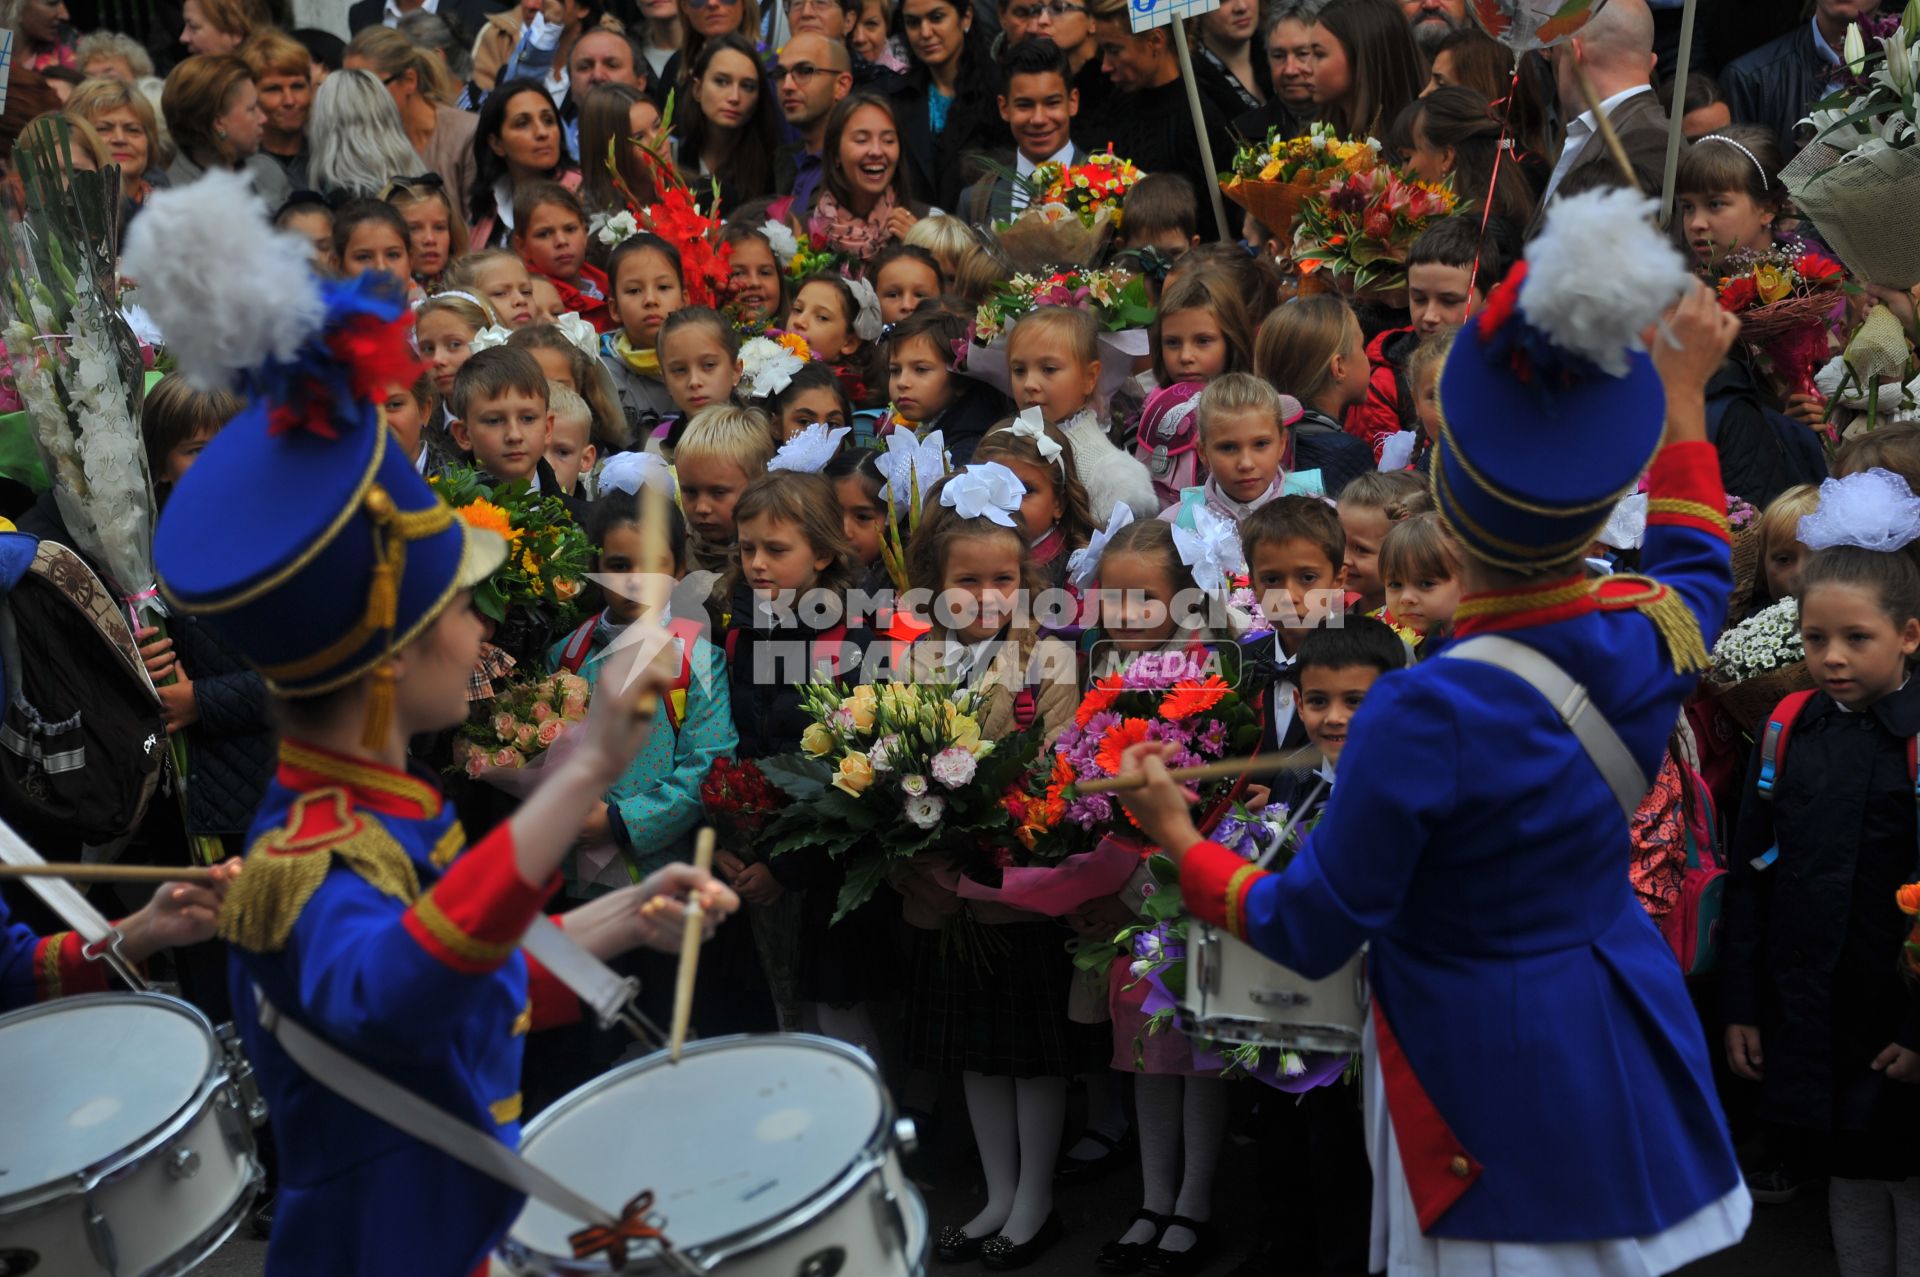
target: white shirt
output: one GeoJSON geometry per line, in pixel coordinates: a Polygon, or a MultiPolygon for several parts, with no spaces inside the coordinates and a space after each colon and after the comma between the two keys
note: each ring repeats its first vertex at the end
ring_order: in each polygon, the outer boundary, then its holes
{"type": "MultiPolygon", "coordinates": [[[[1583,113],[1568,126],[1564,146],[1551,177],[1542,202],[1542,208],[1548,204],[1590,140],[1597,131],[1592,111],[1583,113]]],[[[1638,85],[1601,101],[1600,108],[1611,120],[1620,105],[1638,94],[1653,92],[1649,85],[1638,85]]]]}
{"type": "MultiPolygon", "coordinates": [[[[385,0],[384,12],[382,20],[384,25],[390,28],[395,27],[404,13],[395,0],[385,0]]],[[[423,0],[417,7],[426,13],[437,13],[439,0],[423,0]]]]}
{"type": "MultiPolygon", "coordinates": [[[[1024,152],[1016,152],[1016,173],[1022,178],[1028,178],[1042,163],[1058,163],[1064,165],[1070,162],[1074,145],[1070,139],[1060,150],[1046,160],[1039,162],[1030,161],[1024,152]]],[[[1024,187],[1014,184],[1011,197],[1011,207],[1016,213],[1027,207],[1027,193],[1024,187]]]]}

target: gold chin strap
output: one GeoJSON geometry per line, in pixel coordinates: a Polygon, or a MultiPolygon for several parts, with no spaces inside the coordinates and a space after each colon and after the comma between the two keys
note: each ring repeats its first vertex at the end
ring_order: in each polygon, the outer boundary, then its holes
{"type": "Polygon", "coordinates": [[[409,543],[440,531],[451,525],[452,512],[442,501],[420,511],[398,511],[388,493],[376,483],[369,489],[363,505],[373,525],[375,564],[369,586],[367,609],[361,625],[370,632],[384,632],[383,655],[370,672],[372,683],[362,744],[371,750],[384,745],[392,727],[395,693],[394,632],[397,625],[399,594],[409,543]]]}

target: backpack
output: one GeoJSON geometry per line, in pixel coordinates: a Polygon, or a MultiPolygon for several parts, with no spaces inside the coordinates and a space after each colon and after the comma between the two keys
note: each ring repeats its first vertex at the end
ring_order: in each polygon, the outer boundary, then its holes
{"type": "Polygon", "coordinates": [[[1163,509],[1179,503],[1183,490],[1201,483],[1197,445],[1199,388],[1182,384],[1153,392],[1142,410],[1133,455],[1147,467],[1158,503],[1163,509]]]}
{"type": "MultiPolygon", "coordinates": [[[[669,726],[677,732],[686,719],[688,691],[693,679],[692,658],[695,639],[703,636],[701,626],[696,623],[669,621],[668,630],[681,644],[681,659],[679,671],[668,689],[664,700],[669,726]]],[[[559,668],[569,673],[578,674],[592,652],[592,640],[599,623],[601,614],[596,614],[577,628],[564,643],[558,659],[559,668]]]]}
{"type": "Polygon", "coordinates": [[[1709,786],[1699,773],[1675,759],[1681,782],[1680,804],[1681,828],[1687,855],[1678,898],[1660,926],[1685,975],[1691,977],[1716,971],[1719,957],[1718,946],[1726,880],[1717,809],[1709,786]]]}
{"type": "Polygon", "coordinates": [[[28,841],[44,845],[105,844],[125,836],[139,823],[160,779],[167,742],[163,706],[148,677],[127,623],[110,592],[79,556],[65,546],[15,533],[2,537],[13,554],[24,557],[25,545],[35,545],[30,560],[0,599],[0,678],[5,688],[4,716],[0,716],[0,813],[28,841]]]}
{"type": "MultiPolygon", "coordinates": [[[[1816,690],[1809,689],[1792,693],[1782,699],[1769,718],[1760,736],[1761,764],[1756,784],[1757,796],[1771,802],[1793,726],[1816,690]]],[[[1906,755],[1909,783],[1915,795],[1916,804],[1920,804],[1920,738],[1909,738],[1906,743],[1906,755]]],[[[1779,858],[1778,841],[1752,862],[1755,870],[1766,870],[1779,858]]]]}

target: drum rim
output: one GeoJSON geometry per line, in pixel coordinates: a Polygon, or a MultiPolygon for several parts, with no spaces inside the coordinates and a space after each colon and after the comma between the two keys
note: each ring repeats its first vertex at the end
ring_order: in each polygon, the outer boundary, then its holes
{"type": "MultiPolygon", "coordinates": [[[[838,1056],[861,1067],[875,1081],[882,1111],[861,1149],[844,1170],[780,1217],[715,1237],[697,1247],[683,1247],[680,1252],[706,1270],[759,1250],[809,1223],[844,1200],[886,1164],[887,1135],[895,1129],[896,1119],[892,1099],[872,1059],[859,1049],[839,1040],[811,1034],[809,1033],[739,1034],[700,1040],[686,1045],[681,1058],[751,1044],[800,1045],[838,1056]]],[[[542,1111],[522,1129],[521,1148],[561,1114],[572,1109],[582,1094],[605,1087],[615,1078],[665,1064],[666,1051],[659,1051],[618,1067],[585,1084],[542,1111]]],[[[541,1250],[514,1237],[511,1226],[496,1248],[516,1260],[541,1260],[552,1273],[607,1273],[613,1271],[597,1259],[591,1265],[560,1267],[579,1263],[569,1256],[541,1250]]]]}
{"type": "Polygon", "coordinates": [[[46,1207],[70,1197],[89,1195],[116,1173],[142,1161],[198,1122],[215,1102],[222,1087],[231,1084],[225,1066],[225,1054],[209,1018],[196,1007],[180,999],[157,992],[111,992],[68,996],[37,1004],[0,1016],[0,1028],[38,1016],[55,1014],[79,1005],[99,1005],[108,1001],[125,1005],[162,1005],[196,1023],[206,1035],[210,1052],[209,1070],[197,1088],[177,1110],[143,1136],[93,1162],[45,1182],[0,1195],[0,1214],[24,1213],[46,1207]]]}

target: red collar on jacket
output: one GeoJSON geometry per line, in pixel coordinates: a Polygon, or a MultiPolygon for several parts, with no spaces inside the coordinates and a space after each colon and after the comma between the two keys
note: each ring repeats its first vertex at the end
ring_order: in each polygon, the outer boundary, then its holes
{"type": "Polygon", "coordinates": [[[440,791],[425,779],[369,760],[352,757],[289,738],[281,740],[277,778],[282,785],[297,792],[331,787],[347,789],[354,806],[409,819],[424,819],[438,815],[445,801],[440,791]]]}
{"type": "Polygon", "coordinates": [[[1557,622],[1599,610],[1597,591],[1599,582],[1577,575],[1557,579],[1515,590],[1488,592],[1464,596],[1455,614],[1454,637],[1463,639],[1474,635],[1525,628],[1557,622]]]}

